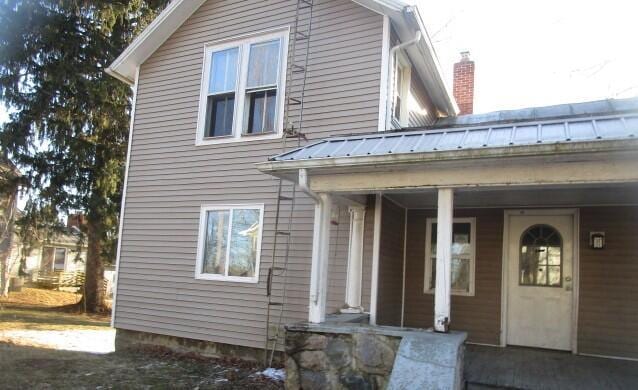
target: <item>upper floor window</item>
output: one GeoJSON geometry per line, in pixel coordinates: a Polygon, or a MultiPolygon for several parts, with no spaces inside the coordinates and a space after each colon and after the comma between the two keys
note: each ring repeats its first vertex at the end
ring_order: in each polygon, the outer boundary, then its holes
{"type": "Polygon", "coordinates": [[[283,132],[283,101],[287,52],[288,28],[277,32],[256,35],[206,47],[198,126],[197,144],[232,142],[247,136],[253,136],[249,139],[279,137],[283,132]]]}
{"type": "Polygon", "coordinates": [[[393,127],[397,128],[406,127],[409,120],[408,105],[407,105],[410,88],[411,70],[410,63],[406,56],[402,53],[398,52],[395,59],[394,64],[393,79],[392,88],[391,119],[393,127]]]}

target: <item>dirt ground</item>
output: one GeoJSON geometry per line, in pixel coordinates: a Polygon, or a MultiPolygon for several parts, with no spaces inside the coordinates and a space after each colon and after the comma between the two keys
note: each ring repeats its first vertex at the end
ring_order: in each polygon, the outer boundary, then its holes
{"type": "Polygon", "coordinates": [[[266,389],[283,389],[283,382],[269,378],[261,374],[263,368],[245,362],[206,358],[193,354],[176,354],[161,348],[111,352],[114,332],[110,327],[109,317],[103,316],[89,316],[68,312],[68,305],[77,302],[77,294],[46,291],[25,291],[0,301],[0,388],[5,389],[243,389],[247,388],[266,389]]]}

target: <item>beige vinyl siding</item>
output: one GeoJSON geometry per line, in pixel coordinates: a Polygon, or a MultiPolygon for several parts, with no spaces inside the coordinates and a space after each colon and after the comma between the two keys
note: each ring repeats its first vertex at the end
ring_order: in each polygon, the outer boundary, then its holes
{"type": "Polygon", "coordinates": [[[638,243],[636,235],[638,231],[638,207],[589,207],[580,209],[580,270],[578,340],[578,349],[580,353],[634,358],[638,358],[638,243]],[[606,233],[606,247],[601,250],[590,249],[589,233],[593,231],[601,231],[606,233]]]}
{"type": "MultiPolygon", "coordinates": [[[[500,308],[503,223],[503,209],[456,209],[453,217],[476,217],[475,296],[452,296],[451,305],[451,329],[468,331],[468,341],[489,344],[500,344],[500,308]]],[[[424,293],[425,273],[425,254],[426,218],[436,218],[436,210],[408,210],[408,226],[405,313],[405,326],[428,328],[433,326],[434,295],[424,293]]]]}
{"type": "MultiPolygon", "coordinates": [[[[141,66],[132,146],[122,243],[115,327],[120,328],[262,348],[265,324],[266,274],[272,255],[277,181],[257,171],[253,165],[281,151],[281,140],[243,142],[219,145],[195,146],[197,120],[204,45],[217,40],[293,24],[296,0],[213,1],[209,0],[192,16],[141,66]],[[199,214],[201,204],[235,204],[240,203],[265,204],[260,277],[258,284],[194,280],[199,214]]],[[[304,115],[304,132],[310,141],[336,134],[376,131],[378,122],[383,17],[347,0],[317,0],[315,4],[304,115]]],[[[294,218],[285,322],[307,320],[313,226],[314,204],[308,197],[300,196],[294,218]]],[[[348,239],[348,214],[342,208],[338,226],[333,226],[330,260],[328,307],[332,311],[343,305],[348,239]]],[[[273,293],[280,296],[281,290],[276,286],[273,293]]],[[[291,119],[296,119],[296,112],[291,112],[291,119]]]]}
{"type": "Polygon", "coordinates": [[[405,209],[384,197],[383,200],[381,214],[381,237],[379,251],[379,261],[377,307],[377,324],[384,325],[400,326],[401,320],[402,291],[404,246],[405,240],[405,209]]]}

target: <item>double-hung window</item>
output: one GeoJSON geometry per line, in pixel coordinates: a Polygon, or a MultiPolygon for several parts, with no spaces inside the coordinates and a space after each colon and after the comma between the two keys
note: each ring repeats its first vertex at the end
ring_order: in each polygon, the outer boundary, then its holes
{"type": "Polygon", "coordinates": [[[394,64],[392,89],[391,112],[391,119],[393,127],[399,128],[408,126],[409,113],[408,112],[408,98],[410,87],[411,70],[410,63],[406,56],[402,52],[397,52],[394,64]]]}
{"type": "Polygon", "coordinates": [[[256,283],[258,280],[263,218],[263,205],[221,205],[219,206],[203,206],[201,210],[196,269],[196,278],[201,279],[221,280],[256,283]]]}
{"type": "Polygon", "coordinates": [[[285,78],[287,44],[289,31],[285,30],[257,35],[213,45],[206,46],[198,126],[197,144],[232,142],[244,139],[274,138],[281,135],[283,130],[283,102],[285,78]]]}
{"type": "MultiPolygon", "coordinates": [[[[475,252],[476,245],[475,218],[454,218],[453,222],[451,272],[451,293],[454,295],[474,295],[475,281],[475,252]]],[[[437,224],[436,219],[427,218],[426,235],[425,284],[425,292],[430,293],[434,292],[436,277],[437,233],[437,224]]]]}

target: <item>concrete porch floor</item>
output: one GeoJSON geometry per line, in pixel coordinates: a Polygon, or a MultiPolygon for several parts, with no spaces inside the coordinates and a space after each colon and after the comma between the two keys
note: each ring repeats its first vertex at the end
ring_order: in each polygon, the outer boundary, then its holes
{"type": "Polygon", "coordinates": [[[505,348],[471,345],[467,345],[465,360],[465,379],[468,385],[467,389],[486,389],[493,388],[542,390],[565,389],[577,389],[581,390],[600,389],[610,390],[615,389],[638,389],[638,362],[594,357],[578,356],[566,352],[542,350],[518,347],[509,347],[505,348]]]}

